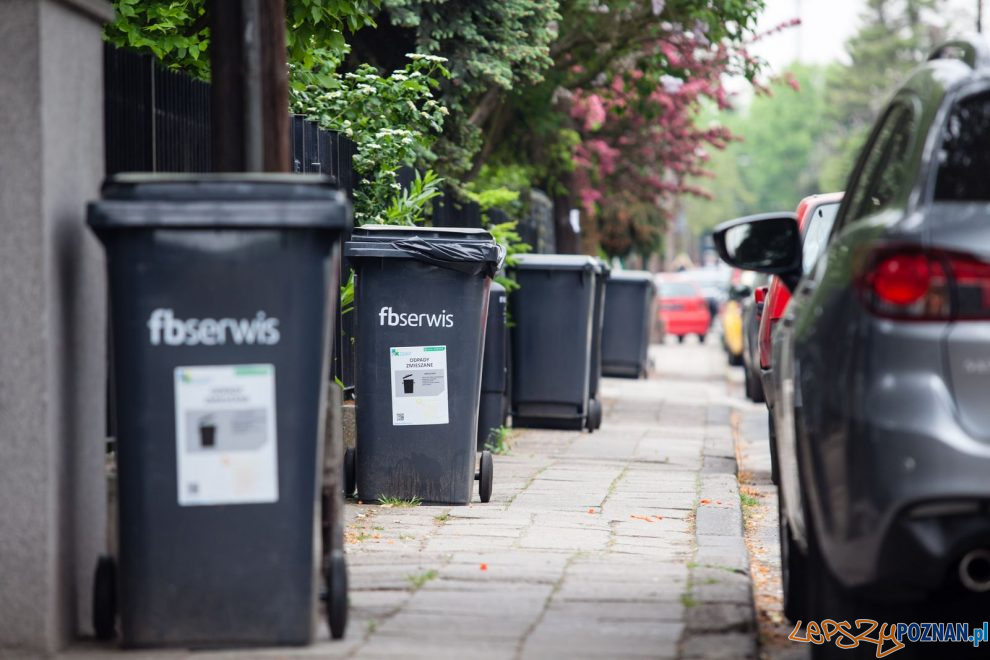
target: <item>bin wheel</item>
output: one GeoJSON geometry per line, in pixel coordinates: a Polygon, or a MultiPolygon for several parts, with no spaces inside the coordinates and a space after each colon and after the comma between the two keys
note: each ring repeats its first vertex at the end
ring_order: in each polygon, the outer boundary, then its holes
{"type": "Polygon", "coordinates": [[[349,497],[354,494],[356,487],[356,469],[355,448],[347,448],[345,451],[343,464],[344,474],[344,496],[349,497]]]}
{"type": "Polygon", "coordinates": [[[479,486],[479,495],[481,503],[486,503],[490,501],[492,492],[493,472],[493,461],[491,452],[487,450],[481,451],[480,466],[480,471],[478,476],[479,486]]]}
{"type": "Polygon", "coordinates": [[[589,399],[589,409],[586,424],[587,429],[592,432],[600,428],[602,421],[602,407],[601,402],[597,399],[589,399]]]}
{"type": "Polygon", "coordinates": [[[345,633],[348,615],[348,577],[346,563],[346,559],[342,550],[334,550],[331,554],[329,565],[326,575],[326,586],[327,592],[326,605],[327,619],[332,639],[342,639],[345,633]]]}
{"type": "Polygon", "coordinates": [[[109,640],[115,637],[117,608],[116,597],[116,566],[113,557],[104,555],[98,559],[94,575],[92,609],[92,623],[97,640],[109,640]]]}

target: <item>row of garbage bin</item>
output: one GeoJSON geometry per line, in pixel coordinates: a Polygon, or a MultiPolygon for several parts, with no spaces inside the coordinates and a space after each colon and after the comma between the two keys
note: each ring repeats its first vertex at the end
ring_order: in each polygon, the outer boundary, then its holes
{"type": "Polygon", "coordinates": [[[644,374],[654,292],[648,273],[611,273],[603,261],[586,256],[524,255],[512,268],[520,288],[510,296],[491,279],[502,268],[505,254],[487,231],[370,225],[352,230],[348,200],[322,177],[306,175],[116,176],[105,185],[101,200],[90,205],[87,221],[105,246],[110,284],[112,383],[116,419],[117,547],[98,564],[94,586],[94,627],[101,638],[115,635],[118,615],[122,642],[128,646],[307,644],[314,638],[317,595],[323,595],[332,636],[342,637],[346,625],[347,577],[343,550],[342,493],[356,479],[359,498],[370,502],[385,497],[453,504],[470,503],[475,479],[483,502],[492,495],[493,464],[485,441],[512,416],[513,425],[595,430],[603,419],[597,388],[601,374],[634,377],[644,374]],[[343,460],[339,426],[339,391],[327,380],[342,249],[355,273],[357,453],[343,460]],[[324,471],[326,446],[331,464],[351,468],[324,471]],[[318,529],[323,552],[313,551],[318,529]]]}

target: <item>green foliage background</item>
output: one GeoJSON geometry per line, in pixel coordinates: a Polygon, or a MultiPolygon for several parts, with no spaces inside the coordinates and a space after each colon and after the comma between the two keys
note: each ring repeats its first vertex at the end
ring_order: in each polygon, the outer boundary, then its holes
{"type": "MultiPolygon", "coordinates": [[[[783,79],[771,86],[769,94],[756,96],[748,108],[720,117],[741,140],[712,155],[710,166],[714,176],[700,183],[714,193],[713,199],[685,199],[688,222],[696,234],[704,233],[717,223],[740,215],[777,210],[793,210],[801,199],[809,194],[842,191],[871,125],[897,85],[947,33],[938,12],[945,7],[944,0],[867,0],[860,28],[846,44],[847,63],[834,63],[825,67],[794,64],[788,69],[799,89],[794,91],[783,79]]],[[[716,118],[710,114],[703,122],[716,118]]]]}

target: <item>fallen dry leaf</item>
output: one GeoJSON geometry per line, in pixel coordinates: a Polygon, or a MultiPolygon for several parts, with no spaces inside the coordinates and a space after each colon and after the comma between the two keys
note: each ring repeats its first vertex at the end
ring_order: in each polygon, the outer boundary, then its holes
{"type": "Polygon", "coordinates": [[[480,566],[480,570],[482,571],[486,571],[488,570],[488,566],[487,563],[481,563],[480,566]]]}

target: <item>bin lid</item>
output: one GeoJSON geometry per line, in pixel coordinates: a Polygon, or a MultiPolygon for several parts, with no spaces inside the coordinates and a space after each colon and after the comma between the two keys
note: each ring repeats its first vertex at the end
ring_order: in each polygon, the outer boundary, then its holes
{"type": "Polygon", "coordinates": [[[598,258],[585,255],[535,254],[524,254],[516,257],[516,263],[512,268],[523,270],[531,269],[538,270],[588,270],[601,273],[601,263],[598,258]]]}
{"type": "Polygon", "coordinates": [[[647,282],[652,284],[654,280],[653,274],[648,271],[638,270],[616,270],[611,272],[611,280],[615,281],[638,282],[647,282]]]}
{"type": "Polygon", "coordinates": [[[351,239],[345,245],[345,255],[351,259],[374,258],[397,258],[412,259],[451,269],[473,274],[485,274],[491,278],[501,268],[505,257],[505,251],[488,231],[476,228],[447,228],[369,224],[354,229],[351,239]]]}
{"type": "Polygon", "coordinates": [[[351,226],[351,208],[345,194],[334,186],[330,177],[315,174],[245,173],[191,174],[168,173],[126,173],[112,176],[103,183],[101,200],[89,203],[87,222],[94,229],[166,227],[171,228],[269,228],[314,227],[343,230],[351,226]]]}

